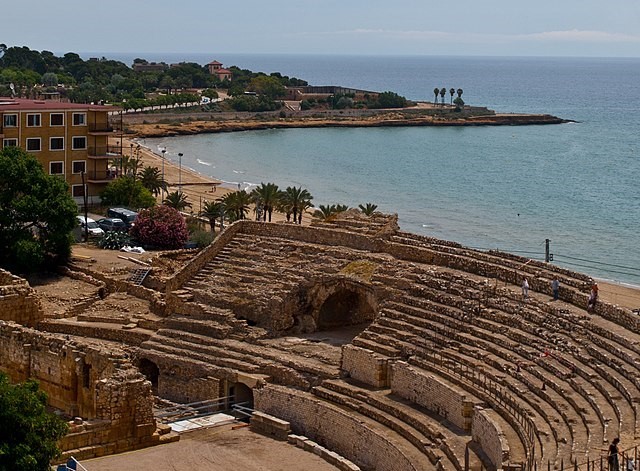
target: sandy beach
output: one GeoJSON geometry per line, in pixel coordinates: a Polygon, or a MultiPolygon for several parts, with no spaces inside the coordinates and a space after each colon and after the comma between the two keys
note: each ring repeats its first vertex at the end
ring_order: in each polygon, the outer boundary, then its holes
{"type": "MultiPolygon", "coordinates": [[[[202,206],[208,201],[212,201],[222,197],[234,190],[223,187],[221,181],[201,174],[183,165],[181,171],[178,165],[168,159],[164,159],[164,168],[165,180],[168,186],[167,192],[173,192],[178,190],[180,180],[182,185],[182,192],[187,196],[188,202],[192,205],[191,210],[194,214],[199,213],[202,206]]],[[[139,155],[141,162],[140,169],[148,166],[155,167],[159,169],[163,169],[163,160],[162,155],[156,153],[150,149],[140,145],[139,155]]],[[[131,144],[133,144],[133,154],[138,155],[138,148],[139,142],[133,139],[125,139],[123,141],[123,152],[127,155],[127,150],[131,150],[131,144]]],[[[161,195],[156,199],[161,203],[161,195]]]]}

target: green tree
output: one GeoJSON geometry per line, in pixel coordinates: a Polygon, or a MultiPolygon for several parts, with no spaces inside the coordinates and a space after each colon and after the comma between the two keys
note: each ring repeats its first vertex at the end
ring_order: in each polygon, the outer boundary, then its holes
{"type": "Polygon", "coordinates": [[[249,210],[249,206],[251,203],[251,196],[244,190],[242,190],[226,194],[221,200],[224,205],[227,218],[232,221],[246,219],[246,216],[249,210]]]}
{"type": "Polygon", "coordinates": [[[247,90],[255,92],[259,95],[264,95],[273,100],[285,96],[285,90],[279,79],[277,77],[271,76],[260,75],[251,79],[247,87],[247,90]]]}
{"type": "Polygon", "coordinates": [[[47,398],[45,393],[39,389],[37,382],[30,380],[24,383],[13,385],[5,374],[0,372],[0,470],[23,470],[46,471],[50,469],[50,461],[61,454],[56,443],[67,433],[68,427],[64,421],[53,414],[47,412],[46,407],[47,398]]]}
{"type": "Polygon", "coordinates": [[[320,205],[314,213],[314,217],[318,218],[322,220],[327,220],[338,213],[343,212],[349,209],[348,205],[336,204],[330,205],[320,205]]]}
{"type": "Polygon", "coordinates": [[[273,209],[278,203],[280,193],[277,185],[273,183],[261,183],[261,185],[257,187],[251,192],[251,196],[257,207],[261,208],[262,212],[262,220],[266,222],[268,214],[268,221],[271,222],[273,209]]]}
{"type": "Polygon", "coordinates": [[[123,206],[131,208],[147,208],[152,206],[156,203],[155,199],[151,193],[140,181],[135,179],[131,176],[122,176],[108,184],[100,196],[103,205],[108,206],[123,206]]]}
{"type": "Polygon", "coordinates": [[[175,209],[178,211],[182,211],[191,206],[191,205],[188,201],[187,195],[180,191],[175,191],[168,194],[164,200],[162,204],[175,209]]]}
{"type": "Polygon", "coordinates": [[[204,203],[200,216],[208,219],[212,232],[215,232],[215,221],[220,218],[221,219],[220,226],[222,228],[225,209],[224,205],[221,201],[217,200],[218,201],[208,201],[204,203]]]}
{"type": "Polygon", "coordinates": [[[50,264],[65,263],[69,257],[72,243],[71,232],[76,225],[77,207],[69,193],[67,184],[60,178],[45,174],[36,158],[17,147],[7,147],[0,151],[0,264],[7,267],[14,267],[19,270],[34,271],[50,264]]]}
{"type": "Polygon", "coordinates": [[[453,101],[453,97],[456,91],[454,88],[450,88],[449,92],[450,94],[450,102],[452,105],[453,101]]]}
{"type": "Polygon", "coordinates": [[[366,203],[366,205],[361,204],[360,203],[359,208],[365,215],[370,216],[375,212],[378,206],[374,204],[370,203],[366,203]]]}
{"type": "Polygon", "coordinates": [[[48,72],[42,75],[42,81],[43,85],[48,86],[57,86],[58,84],[58,77],[56,73],[50,72],[48,72]]]}
{"type": "Polygon", "coordinates": [[[156,167],[147,166],[139,172],[138,178],[144,187],[150,191],[153,195],[157,197],[166,185],[162,178],[161,171],[156,167]]]}
{"type": "Polygon", "coordinates": [[[435,96],[434,103],[437,104],[438,104],[438,97],[440,93],[440,90],[437,86],[433,91],[435,96]]]}
{"type": "Polygon", "coordinates": [[[301,224],[304,211],[312,206],[311,201],[313,198],[309,191],[300,187],[287,187],[285,191],[281,193],[280,200],[282,208],[285,213],[293,214],[293,222],[296,223],[301,224]]]}
{"type": "Polygon", "coordinates": [[[441,101],[444,106],[444,98],[445,96],[447,91],[445,87],[442,87],[440,91],[441,101]]]}
{"type": "Polygon", "coordinates": [[[463,89],[459,88],[458,88],[456,92],[459,98],[461,98],[461,97],[463,93],[463,89]]]}
{"type": "Polygon", "coordinates": [[[369,105],[369,107],[374,108],[402,108],[407,106],[407,101],[405,97],[401,96],[393,92],[387,91],[379,94],[376,101],[369,105]]]}

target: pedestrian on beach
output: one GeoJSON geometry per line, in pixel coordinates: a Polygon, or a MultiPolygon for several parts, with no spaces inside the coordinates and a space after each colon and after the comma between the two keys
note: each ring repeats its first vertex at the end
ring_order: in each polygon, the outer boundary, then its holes
{"type": "Polygon", "coordinates": [[[607,458],[609,469],[609,471],[619,471],[619,459],[618,455],[619,455],[618,445],[621,439],[618,438],[614,438],[608,449],[608,454],[607,458]]]}
{"type": "Polygon", "coordinates": [[[559,291],[560,283],[557,277],[555,277],[551,284],[551,285],[553,292],[553,300],[556,301],[559,299],[559,291]]]}
{"type": "Polygon", "coordinates": [[[522,284],[522,292],[523,298],[524,300],[528,299],[529,284],[527,278],[525,277],[522,284]]]}

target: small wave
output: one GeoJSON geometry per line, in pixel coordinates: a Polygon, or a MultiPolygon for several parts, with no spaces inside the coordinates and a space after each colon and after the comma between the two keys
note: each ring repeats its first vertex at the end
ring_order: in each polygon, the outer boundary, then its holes
{"type": "Polygon", "coordinates": [[[233,173],[240,174],[244,174],[245,172],[246,171],[237,170],[233,170],[233,173]]]}
{"type": "MultiPolygon", "coordinates": [[[[200,159],[197,159],[197,162],[202,165],[208,166],[212,166],[212,164],[208,162],[204,161],[200,159]]],[[[216,166],[212,167],[215,168],[215,167],[216,166]]]]}

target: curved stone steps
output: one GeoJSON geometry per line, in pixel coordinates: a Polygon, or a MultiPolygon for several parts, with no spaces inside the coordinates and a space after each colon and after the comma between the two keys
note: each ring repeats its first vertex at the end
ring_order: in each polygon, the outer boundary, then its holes
{"type": "MultiPolygon", "coordinates": [[[[618,420],[630,412],[633,418],[632,422],[635,422],[635,414],[633,409],[627,410],[623,413],[619,411],[619,406],[614,400],[611,391],[607,391],[606,387],[602,387],[599,381],[589,385],[577,386],[576,389],[590,402],[592,407],[600,417],[602,423],[606,425],[609,420],[604,421],[606,416],[609,419],[615,415],[618,420]],[[599,406],[597,402],[591,399],[595,395],[601,395],[604,400],[603,405],[599,406]],[[604,408],[605,412],[601,412],[599,408],[604,408]],[[594,387],[598,392],[593,391],[594,387]]],[[[495,327],[500,328],[500,325],[496,323],[492,320],[488,321],[482,319],[477,315],[473,317],[473,324],[483,324],[487,327],[486,323],[489,322],[495,327]]],[[[512,328],[507,331],[507,335],[513,337],[513,330],[512,328]]],[[[536,332],[531,329],[528,333],[535,336],[536,332]]],[[[480,310],[479,315],[482,315],[483,310],[480,310]]],[[[585,363],[585,367],[589,363],[585,363]]]]}
{"type": "MultiPolygon", "coordinates": [[[[467,445],[471,440],[471,436],[451,425],[447,426],[442,418],[437,418],[419,406],[406,399],[392,394],[390,390],[380,390],[372,391],[344,381],[328,380],[322,383],[323,387],[357,399],[393,416],[416,429],[443,450],[458,471],[464,469],[464,456],[467,445]]],[[[482,459],[470,449],[470,469],[477,469],[481,465],[482,459]]]]}
{"type": "Polygon", "coordinates": [[[159,330],[157,335],[166,338],[179,339],[191,348],[214,351],[237,357],[249,362],[270,363],[278,363],[290,368],[295,368],[305,373],[322,379],[339,377],[339,365],[330,365],[316,359],[294,354],[290,352],[283,352],[276,349],[231,339],[215,339],[193,333],[168,329],[159,330]]]}
{"type": "Polygon", "coordinates": [[[321,385],[313,387],[311,392],[317,397],[321,398],[360,417],[367,418],[372,427],[386,433],[388,439],[396,443],[396,447],[402,450],[417,469],[423,469],[423,463],[428,459],[432,465],[438,464],[438,468],[446,470],[461,470],[449,458],[446,454],[437,449],[436,445],[429,437],[393,416],[362,401],[325,387],[321,385]]]}
{"type": "MultiPolygon", "coordinates": [[[[455,330],[457,326],[457,332],[451,335],[463,345],[473,345],[482,350],[495,354],[498,358],[508,362],[507,364],[512,366],[520,362],[525,363],[531,359],[522,357],[513,347],[506,350],[500,346],[509,345],[510,340],[502,335],[476,328],[470,327],[468,329],[461,325],[450,324],[448,327],[455,330]],[[479,336],[480,332],[484,335],[479,336]]],[[[604,429],[605,424],[604,417],[599,405],[593,401],[588,400],[589,394],[597,394],[594,392],[588,393],[579,389],[578,387],[573,387],[585,398],[586,402],[579,399],[571,401],[571,407],[579,413],[586,428],[598,440],[605,432],[593,429],[593,421],[589,421],[588,417],[582,414],[581,411],[589,408],[593,409],[604,429]]],[[[429,323],[424,327],[433,329],[438,321],[446,322],[448,319],[443,319],[437,314],[432,314],[429,319],[429,323]]],[[[410,320],[406,320],[407,324],[412,324],[418,327],[424,321],[419,317],[415,316],[410,320]]],[[[550,371],[553,375],[545,381],[549,381],[559,375],[556,369],[550,371]]],[[[505,369],[499,361],[495,361],[497,367],[505,369]]],[[[616,411],[611,410],[608,416],[613,417],[616,411]]],[[[393,315],[393,312],[386,310],[387,315],[393,315]]],[[[560,372],[563,376],[569,372],[560,372]]],[[[489,357],[485,357],[486,363],[489,357]]],[[[603,393],[602,397],[607,398],[603,393]]],[[[540,365],[545,368],[545,364],[540,365]]],[[[567,396],[565,400],[570,400],[567,396]]]]}
{"type": "MultiPolygon", "coordinates": [[[[400,331],[410,331],[416,328],[420,321],[420,319],[413,319],[412,323],[407,322],[397,321],[402,323],[398,326],[400,331]]],[[[556,424],[552,424],[551,421],[542,419],[547,424],[543,432],[546,436],[553,435],[555,431],[556,424]]],[[[428,338],[428,331],[424,331],[414,337],[423,339],[428,338]]],[[[383,341],[389,342],[393,342],[394,337],[390,331],[389,336],[383,341]]],[[[412,354],[419,354],[421,350],[414,348],[412,354]]],[[[377,321],[380,322],[384,321],[391,322],[391,319],[386,319],[382,318],[377,321]]],[[[392,314],[388,309],[385,312],[386,315],[392,314]]],[[[559,406],[555,405],[554,409],[559,409],[559,406]]],[[[472,367],[473,364],[470,359],[470,364],[472,367]]],[[[565,426],[569,427],[568,422],[565,426]]],[[[562,417],[559,414],[558,417],[562,417]]]]}

